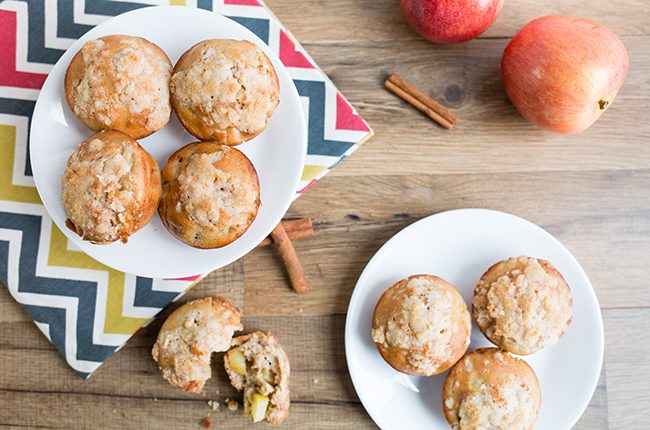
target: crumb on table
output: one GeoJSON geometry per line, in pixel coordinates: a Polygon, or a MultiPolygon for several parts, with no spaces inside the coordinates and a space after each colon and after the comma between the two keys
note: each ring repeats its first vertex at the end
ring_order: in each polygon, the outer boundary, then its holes
{"type": "Polygon", "coordinates": [[[226,404],[229,411],[236,411],[238,408],[239,404],[236,400],[232,399],[226,399],[226,404]]]}
{"type": "Polygon", "coordinates": [[[205,416],[201,421],[201,423],[200,423],[203,428],[212,428],[213,426],[213,421],[211,417],[209,416],[205,416]]]}

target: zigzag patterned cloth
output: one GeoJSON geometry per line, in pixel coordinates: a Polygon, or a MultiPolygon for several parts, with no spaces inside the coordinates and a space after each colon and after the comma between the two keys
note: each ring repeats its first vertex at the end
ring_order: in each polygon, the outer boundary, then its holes
{"type": "Polygon", "coordinates": [[[182,279],[147,279],[115,271],[97,262],[78,250],[53,223],[42,204],[35,188],[29,161],[28,131],[35,101],[49,71],[66,49],[91,28],[114,16],[136,8],[160,4],[179,4],[211,10],[233,19],[252,31],[270,46],[287,68],[296,85],[304,107],[308,112],[308,154],[297,197],[371,136],[372,131],[292,36],[260,0],[125,1],[121,0],[6,0],[0,3],[0,279],[73,369],[86,378],[139,329],[150,322],[164,307],[181,296],[205,275],[182,279]]]}

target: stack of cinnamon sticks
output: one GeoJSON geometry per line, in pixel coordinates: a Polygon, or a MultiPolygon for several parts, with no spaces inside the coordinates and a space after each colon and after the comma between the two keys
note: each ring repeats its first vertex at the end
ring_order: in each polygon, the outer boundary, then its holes
{"type": "Polygon", "coordinates": [[[396,74],[392,74],[385,82],[385,87],[392,92],[422,112],[443,127],[449,130],[460,121],[457,114],[453,112],[434,100],[407,80],[396,74]]]}

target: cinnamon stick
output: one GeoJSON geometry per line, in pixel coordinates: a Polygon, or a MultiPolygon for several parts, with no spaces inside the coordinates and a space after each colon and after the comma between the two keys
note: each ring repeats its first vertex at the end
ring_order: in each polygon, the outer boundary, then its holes
{"type": "MultiPolygon", "coordinates": [[[[301,218],[294,220],[282,221],[282,225],[290,240],[296,240],[311,237],[314,235],[312,220],[309,218],[301,218]]],[[[267,246],[273,243],[273,239],[269,236],[262,241],[258,246],[259,247],[267,246]]]]}
{"type": "Polygon", "coordinates": [[[308,292],[309,290],[308,284],[304,274],[304,271],[293,246],[281,222],[279,223],[271,233],[271,237],[278,248],[283,261],[288,273],[291,285],[295,292],[300,294],[308,292]]]}
{"type": "Polygon", "coordinates": [[[385,81],[385,87],[392,92],[425,114],[444,128],[451,129],[459,120],[459,116],[434,100],[425,93],[397,74],[393,74],[385,81]]]}

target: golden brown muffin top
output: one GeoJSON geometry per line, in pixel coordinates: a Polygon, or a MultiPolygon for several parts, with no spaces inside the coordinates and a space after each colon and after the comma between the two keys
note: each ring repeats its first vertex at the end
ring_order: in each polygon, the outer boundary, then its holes
{"type": "Polygon", "coordinates": [[[128,237],[140,227],[143,217],[154,215],[160,196],[160,173],[156,162],[135,140],[123,133],[116,131],[102,131],[83,141],[69,158],[62,179],[62,198],[68,219],[67,224],[84,239],[97,243],[108,243],[118,240],[127,241],[128,237]],[[154,210],[147,207],[150,200],[154,210]]]}
{"type": "Polygon", "coordinates": [[[541,392],[537,378],[531,367],[524,361],[510,356],[507,352],[494,348],[482,348],[465,355],[452,369],[446,378],[443,390],[443,409],[447,420],[454,430],[481,430],[485,429],[504,430],[534,430],[541,403],[541,392]]]}
{"type": "Polygon", "coordinates": [[[190,133],[203,140],[214,140],[223,144],[234,145],[250,139],[260,133],[266,126],[267,121],[279,103],[279,85],[275,69],[263,51],[251,42],[226,39],[214,39],[201,42],[189,49],[179,60],[175,67],[170,86],[173,105],[181,121],[190,133]]]}
{"type": "Polygon", "coordinates": [[[531,354],[559,340],[571,322],[572,314],[572,298],[570,288],[562,276],[550,263],[544,260],[522,256],[517,258],[511,258],[494,265],[484,274],[476,286],[472,303],[473,314],[480,328],[489,339],[497,345],[511,352],[519,354],[531,354]]]}
{"type": "Polygon", "coordinates": [[[415,275],[396,283],[383,294],[374,312],[371,335],[382,355],[390,365],[405,373],[423,375],[431,375],[443,372],[459,359],[468,347],[471,328],[471,318],[462,298],[455,288],[442,279],[431,275],[415,275]]]}
{"type": "Polygon", "coordinates": [[[241,236],[250,225],[256,216],[259,205],[259,184],[256,171],[248,158],[237,149],[211,142],[197,142],[185,146],[171,156],[162,173],[163,183],[163,197],[159,211],[164,223],[172,234],[190,245],[201,248],[214,248],[226,245],[241,236]]]}
{"type": "Polygon", "coordinates": [[[66,93],[69,105],[75,114],[87,125],[94,130],[113,129],[122,131],[136,138],[144,137],[165,126],[169,120],[171,109],[169,98],[169,82],[172,70],[171,63],[165,53],[156,45],[143,38],[124,35],[111,35],[86,42],[73,59],[66,74],[66,93]]]}

